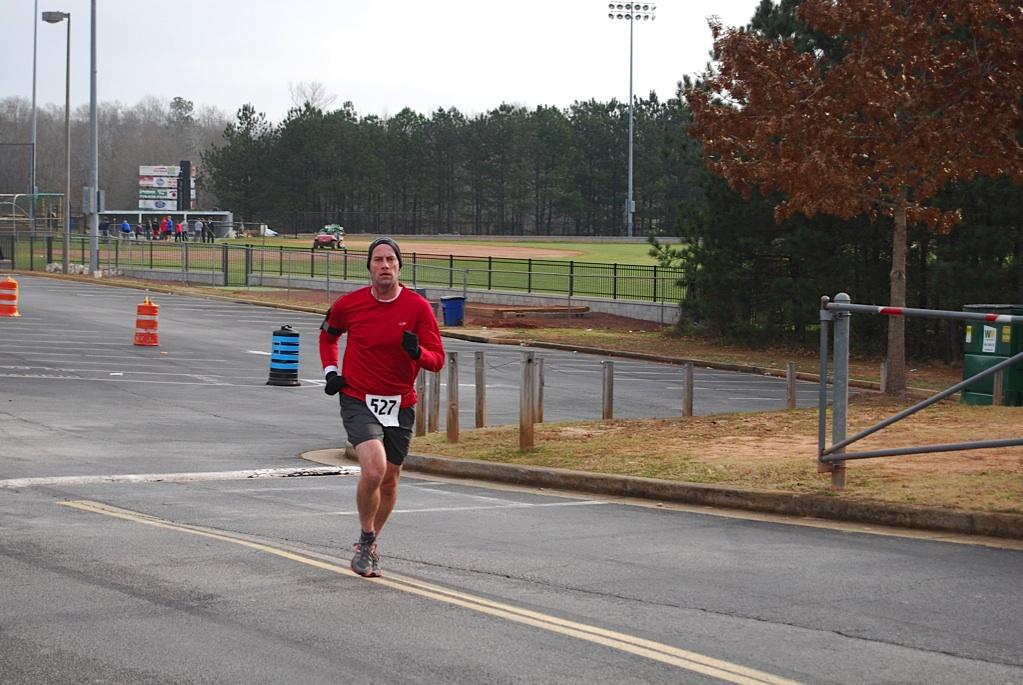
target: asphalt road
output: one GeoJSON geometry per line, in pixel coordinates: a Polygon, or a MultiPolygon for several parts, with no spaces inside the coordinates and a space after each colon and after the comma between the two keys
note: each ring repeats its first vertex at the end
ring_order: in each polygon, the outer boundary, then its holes
{"type": "MultiPolygon", "coordinates": [[[[1023,683],[1023,594],[1019,590],[1021,550],[853,531],[526,490],[404,476],[398,508],[380,540],[385,578],[361,580],[346,569],[355,532],[354,475],[319,475],[299,454],[341,442],[336,406],[319,391],[314,334],[319,317],[188,297],[160,296],[160,348],[131,346],[137,291],[21,277],[22,318],[0,321],[0,683],[428,683],[594,682],[1023,683]],[[303,333],[301,388],[265,386],[271,333],[286,322],[303,333]]],[[[599,359],[558,353],[550,368],[597,370],[563,375],[581,397],[553,403],[549,380],[546,417],[591,418],[581,395],[599,395],[599,359]]],[[[674,415],[669,378],[653,380],[637,388],[653,415],[674,415]]],[[[517,379],[517,350],[487,350],[488,383],[517,379]]],[[[488,388],[493,423],[502,422],[500,391],[488,388]]],[[[479,346],[453,341],[449,348],[470,352],[479,346]]],[[[471,353],[460,366],[471,384],[471,353]]]]}
{"type": "MultiPolygon", "coordinates": [[[[0,387],[17,389],[19,422],[9,437],[12,446],[31,451],[50,448],[62,455],[59,475],[90,473],[94,465],[120,472],[135,466],[141,448],[154,448],[147,460],[155,468],[194,470],[244,468],[252,463],[254,438],[266,454],[289,459],[308,450],[336,446],[344,440],[334,401],[322,395],[322,375],[317,348],[320,315],[177,295],[154,295],[159,309],[159,347],[133,347],[136,307],[147,293],[135,290],[27,276],[19,278],[21,318],[0,319],[0,387]],[[273,332],[287,323],[300,333],[300,388],[267,386],[273,332]],[[59,415],[59,422],[33,420],[34,413],[59,415]],[[102,448],[78,436],[92,436],[102,430],[102,448]]],[[[488,425],[517,424],[523,349],[446,339],[446,350],[458,353],[461,429],[472,428],[475,421],[475,351],[485,351],[488,425]]],[[[602,361],[601,357],[533,348],[536,358],[544,360],[544,417],[546,421],[600,419],[602,409],[602,361]]],[[[614,415],[619,418],[680,416],[682,401],[682,368],[665,364],[614,359],[614,415]]],[[[695,374],[695,414],[784,408],[786,397],[785,382],[781,379],[700,368],[695,374]]],[[[40,475],[38,459],[15,462],[11,476],[40,475]]],[[[816,404],[816,384],[799,383],[798,398],[805,407],[816,404]]],[[[446,393],[439,414],[442,431],[446,422],[446,393]]],[[[446,385],[447,370],[439,374],[446,385]]]]}

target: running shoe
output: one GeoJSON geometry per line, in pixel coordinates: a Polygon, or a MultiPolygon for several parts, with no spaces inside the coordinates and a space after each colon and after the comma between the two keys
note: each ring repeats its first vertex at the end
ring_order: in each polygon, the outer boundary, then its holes
{"type": "Polygon", "coordinates": [[[351,570],[357,574],[364,577],[374,577],[379,574],[375,572],[377,564],[376,543],[365,544],[358,542],[354,544],[355,553],[351,562],[351,570]]]}
{"type": "Polygon", "coordinates": [[[375,543],[372,547],[371,554],[372,561],[371,570],[369,577],[379,577],[382,575],[380,571],[379,562],[379,555],[378,555],[375,543]]]}

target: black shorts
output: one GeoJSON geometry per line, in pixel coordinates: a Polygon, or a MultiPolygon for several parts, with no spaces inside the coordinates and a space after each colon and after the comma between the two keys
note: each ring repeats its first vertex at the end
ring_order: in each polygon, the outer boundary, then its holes
{"type": "Polygon", "coordinates": [[[415,420],[415,407],[400,408],[398,415],[399,427],[384,427],[363,401],[358,400],[342,392],[340,396],[340,412],[349,443],[355,446],[369,440],[381,440],[384,446],[387,461],[397,466],[401,466],[409,452],[415,420]]]}

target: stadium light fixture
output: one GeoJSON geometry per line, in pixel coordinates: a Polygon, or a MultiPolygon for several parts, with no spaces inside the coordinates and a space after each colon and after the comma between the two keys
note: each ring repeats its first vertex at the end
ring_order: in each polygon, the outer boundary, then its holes
{"type": "Polygon", "coordinates": [[[71,30],[71,13],[56,11],[46,11],[42,13],[42,20],[53,25],[67,19],[66,73],[65,104],[65,187],[64,204],[63,259],[62,263],[63,273],[67,274],[69,270],[70,232],[70,189],[71,185],[70,152],[70,84],[71,30]]]}
{"type": "Polygon", "coordinates": [[[633,133],[634,129],[633,66],[633,27],[636,22],[654,21],[656,17],[656,3],[646,3],[620,2],[608,4],[609,11],[608,15],[609,19],[628,21],[629,25],[629,130],[628,153],[628,178],[627,215],[627,235],[631,238],[634,234],[634,222],[635,204],[633,198],[633,133]]]}

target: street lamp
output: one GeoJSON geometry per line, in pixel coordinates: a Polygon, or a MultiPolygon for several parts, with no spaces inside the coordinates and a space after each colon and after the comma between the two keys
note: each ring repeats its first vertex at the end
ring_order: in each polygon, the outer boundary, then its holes
{"type": "Polygon", "coordinates": [[[36,176],[37,158],[37,120],[36,87],[37,43],[37,23],[35,19],[38,9],[38,0],[35,0],[33,12],[33,50],[32,95],[31,135],[30,186],[30,191],[32,195],[31,213],[32,223],[32,233],[35,234],[36,198],[38,192],[36,176]]]}
{"type": "Polygon", "coordinates": [[[608,19],[628,21],[629,25],[629,132],[628,155],[628,186],[627,209],[627,237],[633,237],[634,229],[633,219],[635,210],[635,204],[633,198],[633,33],[633,27],[636,22],[653,21],[656,17],[656,4],[628,2],[624,3],[609,3],[608,19]]]}
{"type": "Polygon", "coordinates": [[[91,0],[90,70],[90,185],[92,196],[90,206],[89,222],[90,234],[90,272],[94,273],[99,270],[98,248],[99,226],[98,151],[97,83],[96,33],[97,27],[97,5],[96,0],[91,0]]]}
{"type": "Polygon", "coordinates": [[[71,221],[70,216],[70,190],[71,186],[70,153],[70,60],[71,40],[71,14],[57,11],[47,11],[42,13],[42,20],[53,25],[67,19],[66,75],[65,112],[65,166],[66,176],[64,206],[64,213],[65,223],[63,239],[63,273],[67,274],[69,270],[69,262],[71,221]]]}

